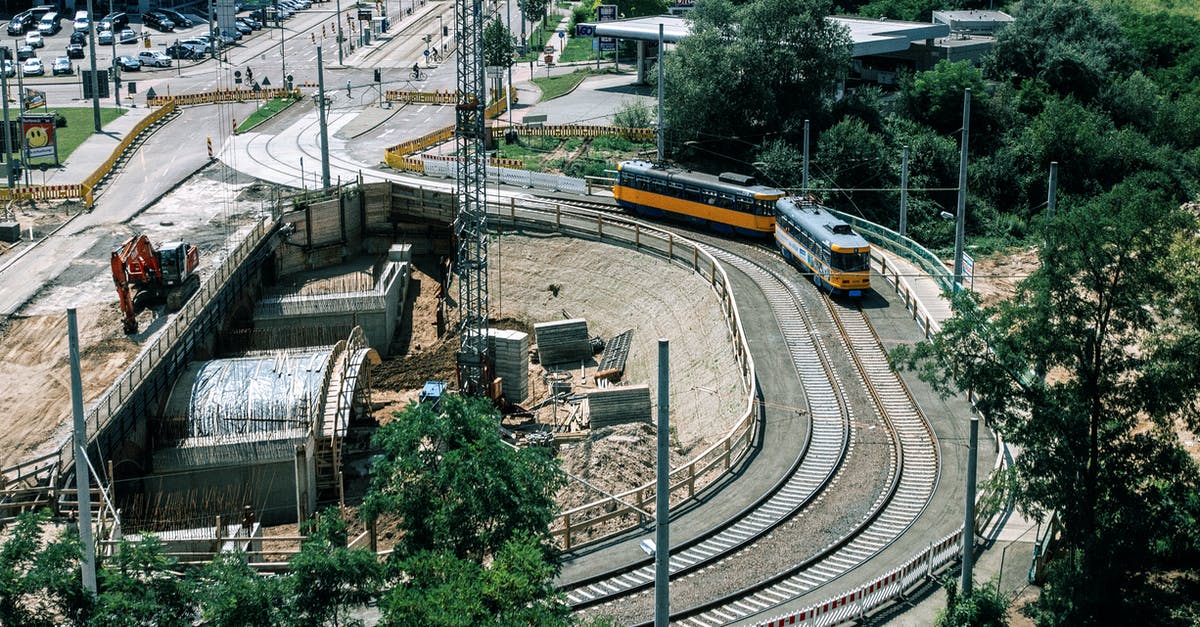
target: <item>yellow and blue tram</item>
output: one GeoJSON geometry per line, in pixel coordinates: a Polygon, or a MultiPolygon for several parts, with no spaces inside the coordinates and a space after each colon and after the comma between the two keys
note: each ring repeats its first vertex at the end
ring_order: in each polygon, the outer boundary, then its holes
{"type": "Polygon", "coordinates": [[[676,168],[656,165],[645,161],[624,161],[618,165],[617,181],[613,188],[614,198],[620,206],[653,218],[677,218],[707,226],[718,232],[768,237],[775,229],[775,202],[787,195],[783,191],[757,184],[753,177],[730,173],[723,173],[717,176],[676,168]]]}
{"type": "Polygon", "coordinates": [[[778,201],[775,231],[776,242],[783,256],[809,274],[818,286],[853,297],[861,297],[870,287],[870,247],[868,242],[848,225],[817,204],[789,197],[778,201]]]}

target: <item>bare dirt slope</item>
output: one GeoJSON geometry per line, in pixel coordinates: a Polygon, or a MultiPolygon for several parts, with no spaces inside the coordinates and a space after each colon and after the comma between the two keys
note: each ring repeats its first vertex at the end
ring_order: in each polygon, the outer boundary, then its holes
{"type": "MultiPolygon", "coordinates": [[[[63,271],[36,294],[0,331],[0,468],[52,451],[70,436],[71,422],[70,386],[65,310],[71,306],[77,309],[85,402],[85,410],[122,374],[153,334],[165,324],[167,314],[161,307],[139,313],[140,334],[125,337],[108,259],[112,248],[134,233],[146,233],[155,244],[180,239],[199,246],[201,259],[199,275],[206,279],[228,253],[228,242],[238,240],[258,216],[269,191],[263,184],[232,176],[224,166],[215,166],[194,177],[126,223],[102,226],[104,237],[80,257],[68,261],[48,259],[46,263],[63,263],[63,271]]],[[[50,214],[67,210],[56,204],[50,214]]]]}
{"type": "Polygon", "coordinates": [[[572,318],[586,318],[590,335],[608,338],[632,328],[634,332],[624,382],[650,384],[653,402],[657,393],[657,338],[671,339],[671,422],[677,449],[686,456],[719,439],[730,429],[743,409],[746,397],[718,298],[705,280],[691,272],[650,256],[620,247],[552,235],[507,235],[492,238],[489,250],[491,316],[508,317],[535,323],[572,318]]]}

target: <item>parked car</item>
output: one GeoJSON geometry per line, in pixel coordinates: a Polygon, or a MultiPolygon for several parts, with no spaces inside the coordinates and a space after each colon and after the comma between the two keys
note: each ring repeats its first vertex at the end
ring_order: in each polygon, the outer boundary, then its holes
{"type": "Polygon", "coordinates": [[[234,23],[234,26],[239,33],[244,36],[252,34],[254,29],[244,22],[240,20],[236,20],[234,23]]]}
{"type": "Polygon", "coordinates": [[[109,23],[114,31],[119,30],[128,26],[129,22],[127,14],[123,12],[114,12],[109,14],[102,19],[102,23],[109,23]]]}
{"type": "Polygon", "coordinates": [[[241,37],[240,33],[236,33],[236,31],[233,32],[238,36],[236,38],[229,34],[220,34],[217,36],[220,43],[220,47],[231,46],[235,44],[237,40],[241,37]]]}
{"type": "Polygon", "coordinates": [[[42,16],[38,23],[38,31],[45,36],[52,36],[58,33],[61,29],[60,17],[57,12],[51,11],[42,16]]]}
{"type": "Polygon", "coordinates": [[[241,22],[249,26],[253,30],[259,30],[264,26],[261,22],[253,17],[248,16],[237,19],[241,22]]]}
{"type": "Polygon", "coordinates": [[[87,11],[85,10],[80,10],[75,13],[75,16],[73,22],[73,27],[75,32],[88,32],[91,28],[91,21],[87,11]]]}
{"type": "Polygon", "coordinates": [[[31,31],[25,34],[25,43],[34,48],[39,48],[44,47],[44,40],[42,34],[38,31],[31,31]]]}
{"type": "Polygon", "coordinates": [[[82,43],[71,43],[66,46],[66,56],[71,59],[81,59],[85,57],[85,49],[82,43]]]}
{"type": "Polygon", "coordinates": [[[15,76],[16,71],[15,68],[15,63],[11,60],[5,58],[4,62],[4,72],[5,76],[10,78],[15,76]]]}
{"type": "Polygon", "coordinates": [[[30,45],[23,45],[17,48],[17,61],[23,61],[36,56],[35,50],[30,45]]]}
{"type": "Polygon", "coordinates": [[[97,45],[112,45],[115,40],[115,35],[111,29],[102,29],[98,33],[96,41],[97,45]]]}
{"type": "Polygon", "coordinates": [[[52,72],[53,76],[74,74],[74,67],[69,57],[61,56],[54,59],[52,63],[52,72]]]}
{"type": "Polygon", "coordinates": [[[234,29],[232,30],[224,31],[219,35],[224,43],[225,38],[231,40],[225,45],[231,45],[237,41],[240,41],[244,35],[238,30],[234,29]]]}
{"type": "Polygon", "coordinates": [[[188,60],[197,58],[204,55],[203,48],[196,46],[192,46],[178,42],[167,47],[164,52],[170,58],[175,59],[188,60]]]}
{"type": "Polygon", "coordinates": [[[22,69],[23,76],[40,76],[44,75],[44,67],[42,61],[36,57],[28,58],[23,64],[22,69]]]}
{"type": "Polygon", "coordinates": [[[35,25],[35,19],[31,11],[25,11],[15,15],[8,24],[7,31],[10,36],[20,36],[35,25]]]}
{"type": "Polygon", "coordinates": [[[119,43],[124,44],[138,43],[139,37],[132,29],[127,28],[120,31],[121,32],[117,35],[119,43]]]}
{"type": "Polygon", "coordinates": [[[143,13],[143,24],[154,28],[162,32],[172,32],[175,28],[174,22],[163,14],[156,12],[143,13]]]}
{"type": "Polygon", "coordinates": [[[138,53],[137,57],[143,66],[168,67],[172,64],[171,58],[162,51],[152,50],[146,50],[138,53]]]}
{"type": "Polygon", "coordinates": [[[117,58],[116,62],[120,69],[128,71],[140,71],[142,64],[137,58],[129,55],[122,55],[117,58]]]}
{"type": "Polygon", "coordinates": [[[70,36],[70,43],[87,44],[87,33],[80,31],[74,31],[70,36]]]}
{"type": "Polygon", "coordinates": [[[176,28],[189,28],[195,25],[192,20],[189,19],[179,12],[172,9],[160,8],[155,11],[172,21],[176,28]]]}

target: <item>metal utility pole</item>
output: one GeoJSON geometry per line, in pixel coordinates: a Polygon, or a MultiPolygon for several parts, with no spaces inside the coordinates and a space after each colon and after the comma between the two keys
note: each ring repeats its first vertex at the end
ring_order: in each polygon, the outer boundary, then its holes
{"type": "Polygon", "coordinates": [[[69,355],[74,435],[74,451],[76,486],[77,490],[79,531],[83,552],[81,561],[83,582],[86,589],[95,594],[97,590],[95,570],[95,549],[92,532],[90,493],[90,477],[86,458],[87,446],[86,426],[84,414],[77,326],[75,308],[69,308],[67,312],[69,355]]]}
{"type": "Polygon", "coordinates": [[[658,30],[658,44],[657,63],[658,67],[657,86],[657,103],[658,109],[657,114],[658,118],[657,131],[657,152],[659,162],[665,160],[664,115],[664,71],[663,67],[664,49],[664,26],[660,22],[658,30]]]}
{"type": "Polygon", "coordinates": [[[669,340],[661,337],[658,342],[657,453],[656,461],[657,471],[656,501],[655,580],[655,627],[668,627],[670,611],[669,592],[669,441],[669,340]]]}
{"type": "Polygon", "coordinates": [[[902,156],[901,188],[900,205],[899,234],[902,238],[906,235],[907,219],[907,198],[909,146],[904,144],[902,156]]]}
{"type": "Polygon", "coordinates": [[[326,119],[325,92],[324,88],[322,46],[318,45],[317,50],[319,129],[321,153],[322,177],[322,187],[326,190],[330,185],[330,168],[328,144],[328,135],[326,119]]]}
{"type": "Polygon", "coordinates": [[[973,413],[970,420],[969,437],[969,446],[967,464],[967,478],[965,511],[963,535],[961,595],[970,595],[972,589],[972,578],[974,551],[975,496],[976,492],[976,461],[978,450],[978,417],[973,413]]]}
{"type": "MultiPolygon", "coordinates": [[[[93,0],[87,0],[87,7],[89,23],[88,41],[91,78],[91,87],[93,111],[94,129],[95,132],[100,132],[102,128],[99,99],[99,82],[97,72],[95,40],[96,30],[96,26],[94,18],[93,0]]],[[[7,88],[4,95],[7,96],[7,88]]]]}
{"type": "Polygon", "coordinates": [[[336,16],[337,32],[336,32],[338,52],[338,62],[339,66],[344,65],[343,48],[342,42],[343,40],[343,29],[341,21],[342,16],[342,12],[340,0],[337,0],[336,5],[336,16]]]}
{"type": "Polygon", "coordinates": [[[114,102],[116,107],[120,108],[120,77],[119,75],[120,69],[117,63],[117,58],[116,33],[114,32],[112,48],[112,70],[114,89],[114,102]]]}
{"type": "MultiPolygon", "coordinates": [[[[208,11],[209,31],[211,58],[217,59],[217,49],[218,41],[215,34],[215,28],[214,23],[216,18],[214,4],[213,0],[209,0],[207,5],[208,11]]],[[[114,56],[115,54],[115,43],[116,41],[114,32],[114,56]]],[[[110,1],[110,13],[111,11],[111,0],[110,1]]]]}
{"type": "Polygon", "coordinates": [[[1050,219],[1054,218],[1056,210],[1056,195],[1058,162],[1051,162],[1050,167],[1047,207],[1047,214],[1050,219]]]}
{"type": "MultiPolygon", "coordinates": [[[[15,183],[15,176],[12,164],[12,156],[13,150],[10,125],[10,118],[8,100],[8,86],[6,73],[0,68],[0,90],[2,90],[4,127],[5,162],[7,174],[7,184],[9,188],[14,187],[15,183]]],[[[16,68],[14,59],[14,68],[16,68]]]]}
{"type": "Polygon", "coordinates": [[[286,32],[282,22],[279,17],[277,0],[274,5],[276,10],[275,16],[277,26],[279,27],[281,36],[280,41],[281,69],[280,85],[286,90],[290,87],[289,82],[287,79],[285,46],[286,32]]]}
{"type": "Polygon", "coordinates": [[[810,122],[807,118],[804,122],[803,147],[802,170],[802,194],[806,199],[808,195],[809,179],[809,140],[810,122]]]}
{"type": "Polygon", "coordinates": [[[954,268],[954,291],[960,290],[963,280],[963,257],[965,222],[965,213],[967,174],[967,164],[971,92],[969,88],[964,90],[963,105],[963,123],[961,145],[957,205],[954,268]]]}
{"type": "Polygon", "coordinates": [[[456,143],[458,158],[456,181],[457,212],[454,222],[456,253],[455,267],[459,283],[459,313],[460,349],[457,355],[458,378],[462,393],[475,396],[484,395],[489,385],[487,340],[488,304],[486,182],[486,154],[484,140],[484,127],[486,102],[483,45],[484,15],[483,0],[455,0],[458,38],[455,43],[458,56],[457,70],[456,143]]]}

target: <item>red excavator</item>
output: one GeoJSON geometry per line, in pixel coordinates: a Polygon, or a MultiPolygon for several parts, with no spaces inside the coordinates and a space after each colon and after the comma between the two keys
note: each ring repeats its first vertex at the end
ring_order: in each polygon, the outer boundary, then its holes
{"type": "Polygon", "coordinates": [[[156,250],[146,235],[140,234],[127,240],[113,251],[111,259],[113,278],[116,285],[124,318],[123,322],[125,334],[137,333],[138,328],[133,290],[137,292],[136,297],[140,302],[146,298],[165,299],[169,311],[178,311],[187,300],[199,287],[199,278],[196,271],[199,261],[198,249],[193,245],[182,242],[166,243],[156,250]]]}

